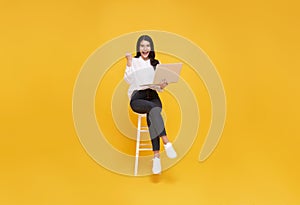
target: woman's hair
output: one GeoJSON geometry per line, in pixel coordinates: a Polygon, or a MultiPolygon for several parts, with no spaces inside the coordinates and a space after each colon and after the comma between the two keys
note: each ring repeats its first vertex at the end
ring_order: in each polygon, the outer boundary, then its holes
{"type": "Polygon", "coordinates": [[[146,35],[141,35],[143,36],[140,36],[137,42],[136,47],[136,54],[135,58],[137,58],[141,56],[141,53],[139,49],[140,49],[140,43],[144,40],[149,42],[150,44],[151,50],[149,54],[149,57],[151,65],[156,69],[156,65],[159,64],[159,61],[155,59],[155,54],[153,41],[150,36],[146,35]]]}

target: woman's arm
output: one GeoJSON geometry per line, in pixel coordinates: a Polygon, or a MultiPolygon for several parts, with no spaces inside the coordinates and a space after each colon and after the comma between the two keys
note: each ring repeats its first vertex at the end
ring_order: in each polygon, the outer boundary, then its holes
{"type": "Polygon", "coordinates": [[[126,53],[125,57],[126,57],[127,62],[126,64],[126,68],[124,76],[124,80],[125,79],[127,83],[131,84],[133,79],[132,74],[133,74],[132,61],[132,55],[130,53],[126,53]]]}
{"type": "Polygon", "coordinates": [[[127,66],[130,67],[132,66],[132,55],[130,53],[126,53],[127,66]]]}

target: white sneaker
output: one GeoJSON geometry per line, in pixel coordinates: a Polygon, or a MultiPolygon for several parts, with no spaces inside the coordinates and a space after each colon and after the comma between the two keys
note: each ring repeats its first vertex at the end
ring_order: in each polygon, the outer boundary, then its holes
{"type": "Polygon", "coordinates": [[[161,170],[161,165],[160,158],[156,157],[154,157],[153,160],[153,166],[152,170],[153,174],[160,174],[161,170]]]}
{"type": "Polygon", "coordinates": [[[177,154],[172,145],[172,143],[168,142],[168,143],[164,145],[165,150],[168,157],[172,159],[176,158],[177,156],[177,154]]]}

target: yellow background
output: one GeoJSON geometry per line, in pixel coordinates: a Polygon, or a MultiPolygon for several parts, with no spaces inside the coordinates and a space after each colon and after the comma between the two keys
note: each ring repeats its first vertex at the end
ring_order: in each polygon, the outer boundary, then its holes
{"type": "MultiPolygon", "coordinates": [[[[1,33],[0,43],[1,125],[0,160],[0,204],[172,204],[239,205],[295,205],[300,204],[299,184],[300,180],[299,151],[299,79],[300,20],[299,5],[296,0],[278,1],[155,1],[30,1],[1,1],[0,13],[1,33]],[[93,51],[106,42],[125,33],[150,29],[168,31],[184,36],[199,45],[209,56],[217,68],[225,88],[227,100],[227,117],[224,131],[220,143],[212,155],[203,163],[198,163],[198,155],[204,139],[199,138],[185,157],[176,165],[159,176],[153,176],[133,178],[115,174],[103,168],[90,158],[81,145],[75,132],[72,116],[72,94],[76,78],[83,63],[93,51]]],[[[202,111],[208,116],[209,111],[202,111]]]]}

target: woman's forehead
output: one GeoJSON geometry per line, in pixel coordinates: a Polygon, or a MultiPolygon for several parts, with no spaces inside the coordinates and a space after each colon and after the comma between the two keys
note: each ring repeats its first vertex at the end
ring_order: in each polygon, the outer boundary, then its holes
{"type": "Polygon", "coordinates": [[[150,42],[145,40],[143,40],[139,43],[145,45],[150,44],[150,42]]]}

